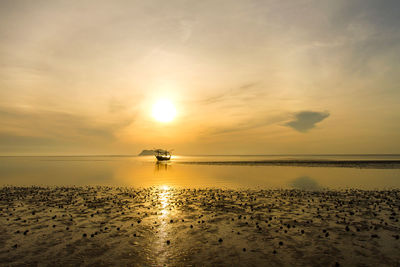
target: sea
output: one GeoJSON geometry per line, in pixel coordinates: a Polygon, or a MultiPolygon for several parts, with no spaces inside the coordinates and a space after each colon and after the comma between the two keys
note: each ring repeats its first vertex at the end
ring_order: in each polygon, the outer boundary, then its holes
{"type": "Polygon", "coordinates": [[[387,190],[400,188],[400,155],[383,155],[367,155],[208,155],[196,156],[174,155],[169,162],[157,162],[153,156],[104,155],[96,156],[4,156],[0,157],[0,186],[87,186],[148,187],[207,188],[238,189],[291,189],[314,190],[346,189],[387,190]]]}

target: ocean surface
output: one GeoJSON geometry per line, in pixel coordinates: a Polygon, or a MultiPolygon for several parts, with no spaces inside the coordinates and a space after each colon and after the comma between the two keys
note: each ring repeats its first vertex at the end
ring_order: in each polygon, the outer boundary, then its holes
{"type": "Polygon", "coordinates": [[[202,188],[247,189],[293,188],[309,190],[354,188],[359,189],[400,189],[400,155],[276,155],[250,156],[181,156],[177,155],[169,162],[156,163],[154,156],[48,156],[0,157],[0,185],[28,186],[32,185],[43,186],[74,186],[96,185],[141,187],[160,186],[202,188]]]}

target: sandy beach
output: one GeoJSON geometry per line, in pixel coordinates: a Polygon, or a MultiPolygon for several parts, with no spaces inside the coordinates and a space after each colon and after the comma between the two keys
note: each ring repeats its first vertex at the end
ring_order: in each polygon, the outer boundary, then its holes
{"type": "Polygon", "coordinates": [[[327,191],[271,190],[177,189],[168,187],[154,188],[78,187],[5,187],[0,188],[0,265],[13,266],[23,265],[72,266],[80,265],[99,266],[119,265],[126,266],[214,266],[218,265],[257,266],[398,266],[400,262],[399,247],[400,224],[399,220],[400,190],[378,191],[348,190],[327,191]]]}

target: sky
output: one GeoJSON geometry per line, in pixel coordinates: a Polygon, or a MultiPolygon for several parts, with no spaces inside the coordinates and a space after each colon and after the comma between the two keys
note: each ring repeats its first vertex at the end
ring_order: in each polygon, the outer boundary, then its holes
{"type": "Polygon", "coordinates": [[[50,155],[137,154],[143,149],[158,147],[175,150],[175,154],[259,154],[400,153],[400,2],[368,0],[228,1],[221,0],[207,1],[172,1],[35,0],[1,0],[0,6],[0,155],[50,155]],[[152,105],[161,99],[169,99],[176,108],[176,118],[168,123],[157,122],[152,116],[152,105]]]}

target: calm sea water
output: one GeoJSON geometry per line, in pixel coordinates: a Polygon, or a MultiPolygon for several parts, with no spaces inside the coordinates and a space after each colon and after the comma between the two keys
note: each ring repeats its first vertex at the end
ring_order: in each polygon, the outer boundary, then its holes
{"type": "Polygon", "coordinates": [[[175,156],[170,163],[157,163],[152,156],[141,157],[131,156],[80,156],[58,157],[0,157],[0,185],[14,185],[67,186],[74,185],[78,186],[91,185],[125,186],[142,187],[154,186],[197,187],[232,188],[286,188],[313,189],[329,188],[333,189],[348,188],[375,189],[400,188],[400,168],[391,166],[362,168],[356,166],[348,167],[330,167],[316,165],[312,166],[282,166],[271,164],[247,164],[253,162],[281,160],[287,161],[310,160],[339,160],[343,161],[386,160],[391,161],[400,159],[400,155],[282,155],[276,156],[271,155],[267,156],[175,156]],[[222,164],[211,164],[218,161],[222,164]]]}

